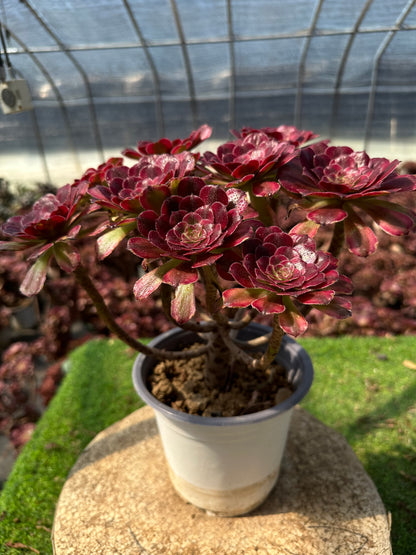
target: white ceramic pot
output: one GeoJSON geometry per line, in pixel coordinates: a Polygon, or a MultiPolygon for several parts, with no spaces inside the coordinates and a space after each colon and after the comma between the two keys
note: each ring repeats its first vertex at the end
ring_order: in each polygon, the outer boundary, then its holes
{"type": "MultiPolygon", "coordinates": [[[[274,407],[256,413],[233,417],[205,417],[183,413],[159,402],[149,391],[145,381],[156,360],[142,355],[137,356],[133,369],[133,382],[137,392],[144,402],[153,407],[161,437],[172,483],[179,495],[196,506],[221,516],[234,516],[246,513],[259,506],[265,499],[277,481],[293,408],[305,396],[311,385],[313,377],[312,363],[306,351],[294,340],[285,335],[277,359],[286,369],[288,378],[294,388],[294,393],[287,399],[274,407]]],[[[176,328],[157,337],[149,345],[171,349],[192,343],[196,335],[176,328]]],[[[245,340],[254,338],[270,330],[264,326],[253,324],[241,331],[240,339],[245,340]]]]}

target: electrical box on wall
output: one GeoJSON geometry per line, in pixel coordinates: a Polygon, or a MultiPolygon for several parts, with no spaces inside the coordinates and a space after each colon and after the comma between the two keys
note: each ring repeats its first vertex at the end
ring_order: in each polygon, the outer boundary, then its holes
{"type": "Polygon", "coordinates": [[[0,83],[0,103],[4,114],[12,114],[33,109],[31,97],[28,85],[26,81],[22,79],[18,80],[11,80],[0,83]]]}

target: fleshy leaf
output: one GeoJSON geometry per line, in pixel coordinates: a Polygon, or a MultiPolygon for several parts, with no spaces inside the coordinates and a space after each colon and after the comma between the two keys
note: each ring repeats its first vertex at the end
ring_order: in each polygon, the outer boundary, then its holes
{"type": "Polygon", "coordinates": [[[330,287],[334,290],[336,294],[341,295],[351,295],[353,292],[353,286],[352,282],[350,278],[344,275],[340,275],[338,281],[330,287]]]}
{"type": "Polygon", "coordinates": [[[167,272],[180,262],[175,260],[174,261],[170,261],[155,269],[143,275],[140,279],[136,281],[133,290],[136,300],[142,300],[146,298],[151,294],[156,291],[163,282],[163,278],[167,272]]]}
{"type": "Polygon", "coordinates": [[[142,194],[141,198],[141,202],[144,208],[148,210],[153,210],[159,212],[164,200],[168,197],[169,193],[169,188],[161,186],[159,187],[148,187],[142,194]]]}
{"type": "Polygon", "coordinates": [[[129,224],[118,227],[106,233],[97,239],[97,243],[99,259],[101,260],[105,258],[110,255],[113,251],[135,226],[134,222],[129,224]]]}
{"type": "Polygon", "coordinates": [[[198,272],[188,266],[181,264],[181,266],[170,269],[163,277],[163,282],[170,285],[176,287],[187,284],[191,284],[195,283],[198,279],[198,272]]]}
{"type": "Polygon", "coordinates": [[[70,245],[62,242],[59,242],[54,245],[53,249],[53,253],[55,257],[57,263],[62,270],[66,272],[72,272],[79,264],[80,260],[80,256],[77,250],[70,245]]]}
{"type": "Polygon", "coordinates": [[[250,288],[254,285],[251,279],[243,265],[239,261],[232,264],[229,268],[229,272],[232,277],[239,283],[246,288],[250,288]]]}
{"type": "Polygon", "coordinates": [[[330,303],[334,296],[334,291],[328,290],[323,290],[319,291],[312,291],[301,295],[296,298],[303,304],[311,304],[326,305],[330,303]]]}
{"type": "Polygon", "coordinates": [[[284,305],[282,304],[281,297],[277,295],[271,295],[267,295],[260,298],[252,302],[252,306],[260,312],[264,314],[278,314],[282,313],[285,309],[284,305]]]}
{"type": "Polygon", "coordinates": [[[307,235],[312,238],[316,235],[317,231],[319,230],[320,224],[310,220],[306,220],[297,224],[291,229],[290,234],[307,235]]]}
{"type": "Polygon", "coordinates": [[[135,255],[141,258],[158,258],[166,253],[160,248],[155,246],[146,239],[141,237],[132,237],[128,242],[127,248],[135,255]]]}
{"type": "Polygon", "coordinates": [[[175,297],[172,302],[171,307],[171,315],[178,324],[182,324],[190,320],[195,313],[196,307],[195,309],[194,283],[182,284],[176,289],[175,297]]]}
{"type": "Polygon", "coordinates": [[[284,332],[295,337],[302,334],[306,331],[308,327],[308,323],[304,317],[299,313],[289,298],[285,296],[284,301],[285,306],[286,304],[286,309],[283,313],[279,314],[279,323],[284,332]]]}
{"type": "Polygon", "coordinates": [[[39,257],[36,261],[29,269],[21,285],[20,290],[23,295],[27,296],[31,296],[35,295],[39,293],[43,287],[46,277],[48,265],[52,254],[52,250],[47,250],[43,255],[39,257]]]}
{"type": "Polygon", "coordinates": [[[386,233],[395,236],[399,236],[408,232],[416,219],[416,214],[412,211],[406,208],[390,202],[377,199],[370,200],[360,204],[360,205],[376,222],[386,233]]]}
{"type": "Polygon", "coordinates": [[[222,254],[207,254],[206,256],[202,255],[199,258],[198,262],[195,263],[191,266],[194,268],[198,268],[203,267],[214,264],[214,263],[222,257],[222,254]]]}
{"type": "Polygon", "coordinates": [[[378,242],[377,238],[372,230],[357,215],[350,211],[349,216],[344,223],[346,241],[349,251],[356,255],[364,257],[374,253],[376,250],[378,242]]]}
{"type": "Polygon", "coordinates": [[[254,195],[259,196],[266,196],[266,197],[275,193],[280,190],[280,185],[278,182],[274,181],[266,181],[259,183],[255,183],[253,186],[253,191],[254,195]]]}
{"type": "Polygon", "coordinates": [[[318,310],[333,318],[342,319],[349,318],[352,313],[352,304],[351,299],[344,297],[339,296],[334,298],[328,305],[315,306],[318,310]]]}
{"type": "Polygon", "coordinates": [[[261,295],[265,295],[265,291],[262,289],[251,289],[235,288],[231,288],[223,292],[224,305],[229,307],[242,308],[250,306],[254,300],[258,299],[261,295]]]}
{"type": "Polygon", "coordinates": [[[321,225],[325,225],[345,220],[348,215],[346,211],[340,208],[328,206],[329,207],[324,207],[308,212],[307,218],[321,225]]]}

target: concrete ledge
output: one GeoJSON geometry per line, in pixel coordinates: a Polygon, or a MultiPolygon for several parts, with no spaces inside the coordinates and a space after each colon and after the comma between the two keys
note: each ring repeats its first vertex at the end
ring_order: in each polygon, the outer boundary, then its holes
{"type": "Polygon", "coordinates": [[[53,530],[53,545],[55,555],[112,555],[116,554],[227,555],[271,554],[284,555],[347,555],[362,553],[369,555],[391,555],[389,520],[376,488],[344,438],[301,409],[295,409],[280,477],[273,492],[261,507],[248,515],[234,518],[213,517],[181,500],[171,486],[153,414],[150,408],[144,407],[99,434],[81,455],[66,482],[57,505],[53,530]]]}

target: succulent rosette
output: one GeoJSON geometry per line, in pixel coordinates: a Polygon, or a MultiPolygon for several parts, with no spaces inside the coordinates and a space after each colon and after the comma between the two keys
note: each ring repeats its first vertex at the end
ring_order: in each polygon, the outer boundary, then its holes
{"type": "Polygon", "coordinates": [[[128,249],[149,264],[153,260],[161,260],[162,264],[148,272],[135,283],[134,292],[137,299],[143,299],[158,289],[162,282],[176,288],[175,298],[172,304],[172,315],[175,320],[182,323],[190,319],[195,312],[194,295],[194,284],[198,279],[198,269],[213,264],[222,257],[225,250],[233,248],[249,237],[251,233],[250,221],[242,219],[247,206],[245,195],[242,191],[234,189],[225,190],[218,186],[206,184],[201,178],[191,177],[180,181],[174,194],[165,199],[159,211],[147,210],[138,215],[137,222],[138,236],[128,240],[128,249]]]}
{"type": "Polygon", "coordinates": [[[185,152],[175,155],[164,154],[144,156],[137,164],[130,167],[123,165],[109,168],[105,175],[105,182],[90,189],[88,194],[101,206],[120,213],[137,215],[143,208],[143,204],[146,205],[146,196],[142,194],[149,188],[158,188],[167,183],[174,178],[179,179],[193,171],[196,162],[191,154],[185,152]]]}
{"type": "Polygon", "coordinates": [[[194,158],[188,151],[174,155],[165,154],[144,156],[138,163],[131,167],[118,165],[107,170],[103,183],[89,189],[89,193],[96,204],[110,211],[112,218],[99,229],[100,233],[105,232],[98,240],[98,251],[101,258],[108,256],[117,246],[135,227],[135,221],[137,214],[147,208],[161,205],[164,199],[170,195],[170,189],[173,180],[179,180],[193,170],[195,166],[194,158]],[[115,220],[118,224],[114,226],[115,220]]]}
{"type": "Polygon", "coordinates": [[[330,254],[316,249],[314,240],[305,235],[289,234],[284,232],[277,226],[260,227],[256,230],[254,238],[249,239],[241,245],[242,253],[241,261],[232,263],[229,272],[241,287],[228,289],[223,292],[224,305],[228,307],[243,308],[251,306],[264,314],[278,314],[280,327],[287,333],[296,336],[306,331],[308,324],[298,307],[303,304],[311,308],[316,308],[336,318],[345,318],[351,315],[351,303],[347,296],[352,292],[351,281],[345,276],[340,275],[337,270],[337,260],[330,254]]]}
{"type": "Polygon", "coordinates": [[[40,198],[28,213],[11,217],[2,227],[2,232],[13,241],[0,241],[0,250],[30,250],[30,260],[35,260],[25,277],[21,286],[21,292],[28,296],[37,294],[43,287],[49,262],[53,256],[64,271],[71,272],[79,263],[79,255],[77,251],[69,242],[77,236],[81,227],[77,221],[80,216],[88,212],[89,206],[85,201],[85,194],[88,188],[88,183],[83,181],[75,185],[67,185],[57,190],[56,194],[49,193],[40,198]]]}
{"type": "Polygon", "coordinates": [[[371,158],[364,152],[356,152],[348,147],[328,147],[327,142],[321,142],[301,150],[297,159],[283,168],[279,176],[281,185],[292,195],[299,199],[298,207],[307,210],[307,220],[298,225],[296,229],[299,233],[307,233],[313,236],[321,225],[343,222],[346,241],[349,251],[360,256],[366,256],[375,252],[377,245],[376,235],[361,216],[360,212],[367,214],[387,233],[393,235],[401,235],[407,233],[414,224],[415,215],[410,209],[384,199],[387,194],[416,190],[416,176],[401,175],[396,171],[399,161],[390,162],[383,158],[371,158]]]}
{"type": "Polygon", "coordinates": [[[281,141],[261,130],[252,130],[233,141],[225,143],[218,148],[216,153],[206,152],[201,159],[203,165],[212,171],[216,179],[222,180],[228,187],[238,187],[253,193],[255,196],[266,197],[277,192],[280,187],[276,176],[279,169],[296,156],[296,147],[292,144],[281,141]]]}
{"type": "Polygon", "coordinates": [[[184,151],[188,151],[196,147],[202,142],[210,137],[213,129],[207,125],[203,125],[191,133],[187,138],[183,139],[177,138],[172,141],[166,138],[163,138],[155,142],[147,141],[138,141],[137,150],[133,149],[124,149],[123,154],[127,157],[135,159],[139,159],[145,156],[155,154],[177,154],[184,151]]]}

